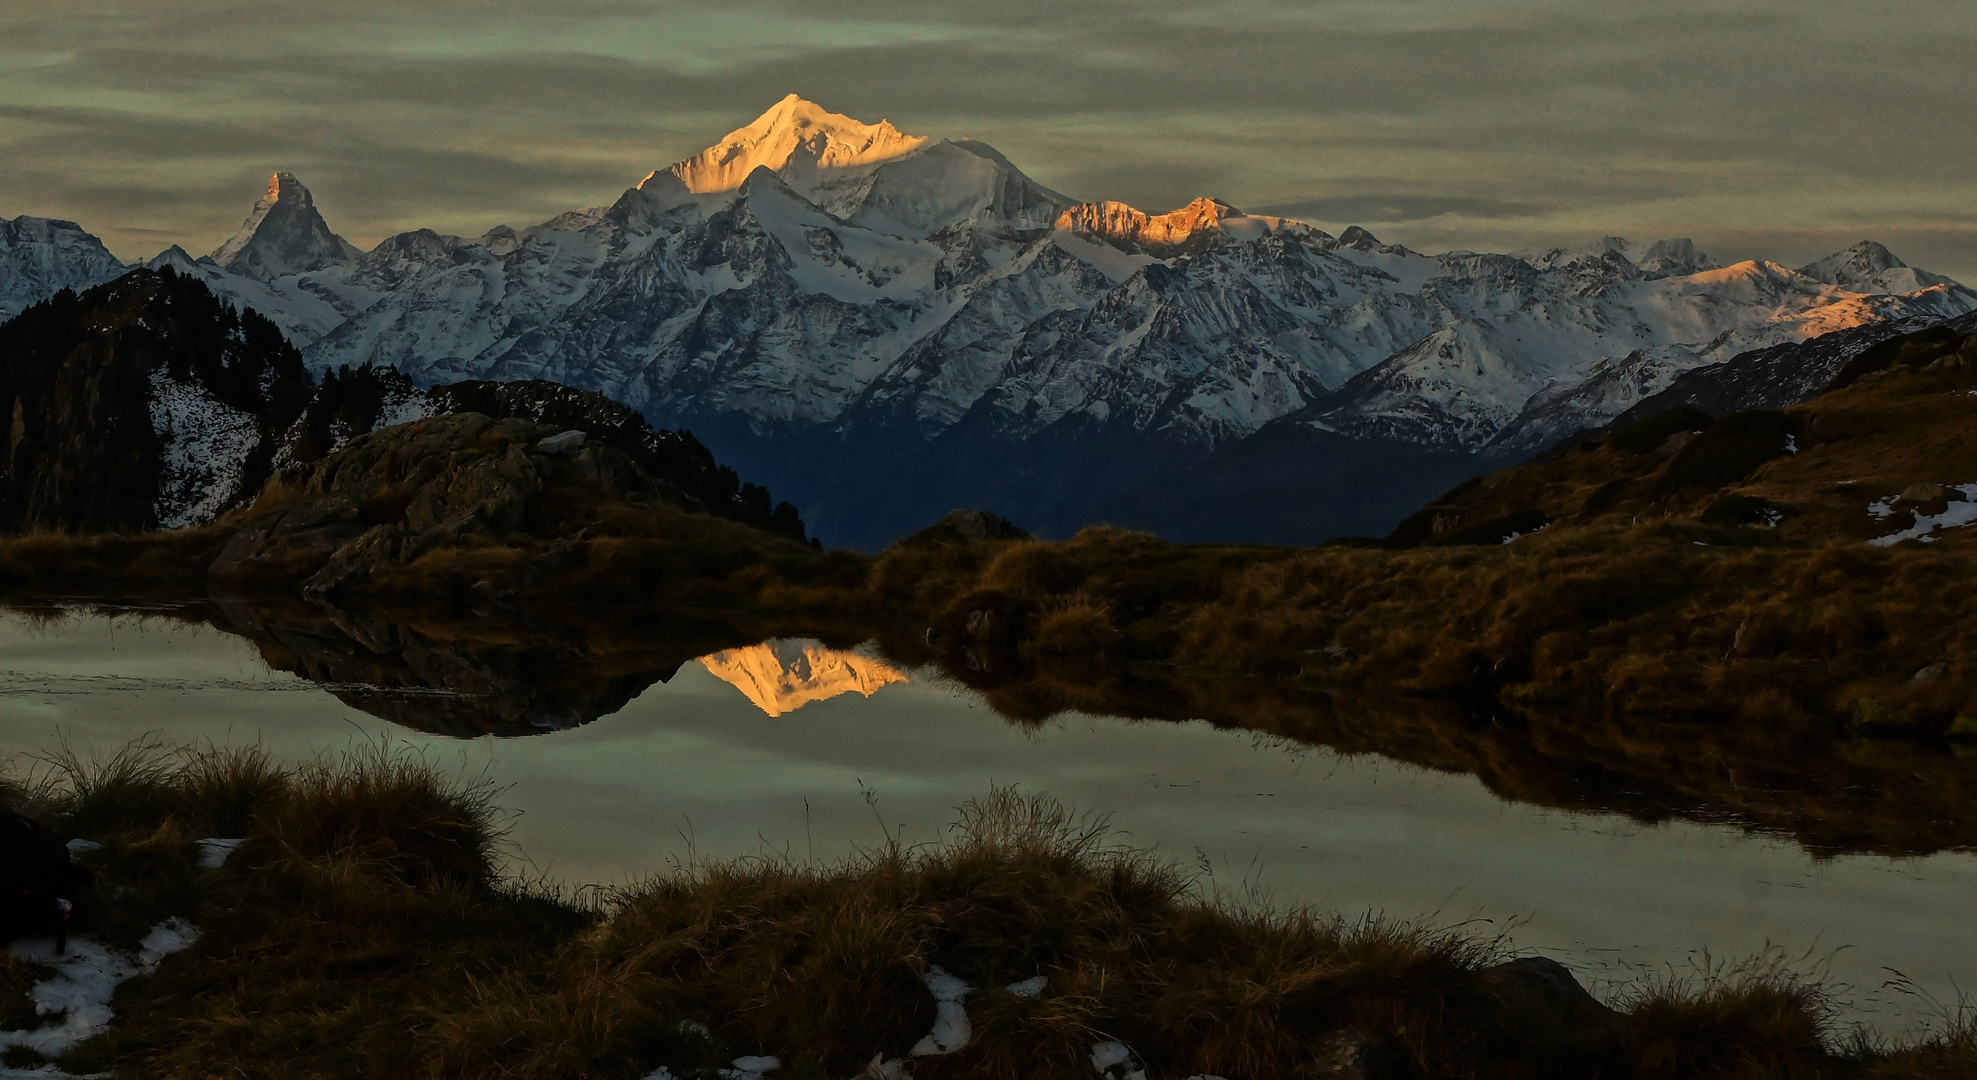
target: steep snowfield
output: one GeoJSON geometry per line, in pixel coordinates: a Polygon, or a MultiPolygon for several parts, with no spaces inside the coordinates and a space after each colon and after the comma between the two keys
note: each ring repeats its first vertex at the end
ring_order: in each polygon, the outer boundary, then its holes
{"type": "Polygon", "coordinates": [[[153,432],[160,441],[162,467],[154,513],[160,528],[173,529],[209,522],[242,495],[243,465],[260,440],[257,418],[220,402],[204,385],[176,382],[164,367],[151,371],[149,400],[153,432]]]}
{"type": "Polygon", "coordinates": [[[80,291],[115,278],[127,268],[94,237],[74,222],[24,216],[0,220],[0,321],[10,317],[64,289],[80,291]]]}

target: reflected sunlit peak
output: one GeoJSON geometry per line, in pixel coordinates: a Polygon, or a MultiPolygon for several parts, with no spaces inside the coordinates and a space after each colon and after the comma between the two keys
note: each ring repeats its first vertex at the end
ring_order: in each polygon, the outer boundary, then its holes
{"type": "Polygon", "coordinates": [[[884,662],[859,652],[832,649],[813,639],[774,639],[754,646],[720,651],[698,660],[714,676],[736,687],[768,716],[777,717],[811,703],[853,692],[869,697],[885,686],[909,681],[906,675],[884,662]]]}

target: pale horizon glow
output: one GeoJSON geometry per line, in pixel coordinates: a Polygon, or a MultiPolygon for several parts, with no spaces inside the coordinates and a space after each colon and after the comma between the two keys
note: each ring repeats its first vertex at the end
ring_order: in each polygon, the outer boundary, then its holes
{"type": "Polygon", "coordinates": [[[329,6],[220,0],[15,0],[0,17],[0,214],[75,219],[129,261],[174,245],[209,253],[236,230],[273,171],[289,170],[310,188],[331,227],[361,248],[416,227],[469,236],[611,201],[647,174],[693,156],[794,92],[828,109],[920,137],[977,139],[995,146],[1038,182],[1081,200],[1116,200],[1157,215],[1212,196],[1248,212],[1294,217],[1335,233],[1354,223],[1417,250],[1518,250],[1620,235],[1638,239],[1687,236],[1723,263],[1759,258],[1797,266],[1866,238],[1882,241],[1912,265],[1977,281],[1977,141],[1960,136],[1977,89],[1977,27],[1950,4],[1726,2],[1615,6],[1532,0],[1394,0],[1380,5],[1266,0],[970,4],[889,2],[725,5],[594,0],[403,5],[367,0],[329,6]]]}

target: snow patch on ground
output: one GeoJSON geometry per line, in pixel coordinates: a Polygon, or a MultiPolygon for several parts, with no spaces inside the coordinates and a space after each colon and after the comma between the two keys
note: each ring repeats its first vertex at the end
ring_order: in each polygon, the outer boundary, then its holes
{"type": "Polygon", "coordinates": [[[1047,978],[1043,976],[1036,977],[1010,984],[1005,988],[1009,993],[1021,997],[1032,998],[1040,996],[1048,984],[1047,978]]]}
{"type": "MultiPolygon", "coordinates": [[[[1935,515],[1914,514],[1914,524],[1907,529],[1868,540],[1871,546],[1886,547],[1911,539],[1924,543],[1935,542],[1943,530],[1977,524],[1977,483],[1950,487],[1962,493],[1965,501],[1951,502],[1943,513],[1935,515]]],[[[1894,497],[1876,501],[1868,506],[1868,512],[1878,520],[1894,515],[1894,497]]]]}
{"type": "Polygon", "coordinates": [[[908,1052],[910,1056],[940,1055],[954,1052],[967,1044],[973,1034],[963,1001],[972,988],[966,982],[947,973],[940,966],[931,966],[924,977],[925,983],[937,1002],[937,1012],[933,1029],[908,1052]]]}
{"type": "MultiPolygon", "coordinates": [[[[13,957],[53,970],[53,974],[37,983],[30,992],[38,1015],[52,1020],[33,1030],[0,1031],[0,1048],[23,1046],[53,1059],[105,1029],[113,1018],[111,1001],[118,984],[134,976],[151,972],[164,957],[187,947],[199,938],[198,928],[176,916],[157,925],[140,943],[140,953],[134,957],[106,947],[85,937],[70,937],[65,953],[57,954],[53,938],[20,938],[7,948],[13,957]]],[[[0,1078],[37,1076],[58,1077],[67,1075],[49,1066],[32,1069],[0,1069],[0,1078]]]]}
{"type": "Polygon", "coordinates": [[[197,841],[197,846],[200,850],[198,861],[202,867],[217,869],[223,866],[236,848],[243,842],[243,838],[207,838],[197,841]]]}
{"type": "Polygon", "coordinates": [[[259,429],[255,416],[224,404],[202,385],[176,382],[162,366],[150,375],[150,407],[153,430],[162,445],[161,472],[154,512],[160,528],[175,529],[207,523],[229,508],[242,493],[244,460],[259,442],[259,429]]]}
{"type": "Polygon", "coordinates": [[[1129,1048],[1119,1041],[1094,1042],[1090,1060],[1096,1071],[1109,1080],[1146,1080],[1145,1068],[1138,1063],[1129,1048]]]}
{"type": "Polygon", "coordinates": [[[763,1080],[764,1074],[780,1067],[780,1059],[774,1056],[747,1056],[734,1059],[731,1068],[723,1069],[720,1074],[725,1080],[763,1080]]]}

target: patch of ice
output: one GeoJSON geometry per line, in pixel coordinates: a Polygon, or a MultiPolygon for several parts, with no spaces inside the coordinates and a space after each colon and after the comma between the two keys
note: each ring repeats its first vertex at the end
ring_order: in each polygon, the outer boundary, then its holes
{"type": "Polygon", "coordinates": [[[229,508],[242,493],[244,461],[261,439],[257,420],[252,414],[227,406],[201,384],[176,382],[162,365],[149,375],[152,430],[161,443],[161,471],[154,514],[161,529],[174,529],[207,523],[229,508]]]}
{"type": "Polygon", "coordinates": [[[1795,436],[1788,434],[1786,438],[1785,449],[1791,454],[1796,456],[1799,451],[1796,445],[1795,436]]]}
{"type": "Polygon", "coordinates": [[[911,1073],[907,1070],[901,1058],[885,1059],[882,1054],[877,1054],[861,1076],[861,1080],[913,1080],[911,1073]]]}
{"type": "MultiPolygon", "coordinates": [[[[1967,526],[1977,523],[1977,483],[1951,488],[1964,494],[1965,502],[1950,502],[1943,513],[1935,515],[1916,514],[1914,524],[1907,529],[1867,540],[1871,546],[1887,547],[1911,538],[1923,543],[1936,542],[1943,530],[1967,526]]],[[[1893,498],[1888,498],[1869,505],[1868,512],[1878,520],[1893,515],[1893,498]]]]}
{"type": "Polygon", "coordinates": [[[1549,527],[1549,523],[1538,527],[1537,529],[1533,529],[1530,533],[1512,532],[1501,542],[1505,545],[1508,545],[1524,536],[1531,535],[1543,530],[1549,527]]]}
{"type": "Polygon", "coordinates": [[[201,867],[216,869],[222,867],[236,848],[243,842],[243,838],[206,838],[196,842],[200,850],[198,861],[201,867]]]}
{"type": "Polygon", "coordinates": [[[1005,988],[1008,992],[1017,996],[1031,998],[1038,997],[1047,986],[1049,982],[1045,976],[1038,976],[1010,984],[1005,988]]]}
{"type": "Polygon", "coordinates": [[[1137,1062],[1129,1048],[1117,1041],[1094,1043],[1090,1060],[1096,1071],[1109,1080],[1147,1080],[1144,1068],[1137,1062]]]}
{"type": "Polygon", "coordinates": [[[644,1080],[676,1080],[668,1067],[662,1066],[645,1075],[644,1080]]]}
{"type": "Polygon", "coordinates": [[[76,838],[69,841],[66,846],[71,854],[83,854],[99,850],[103,847],[100,843],[81,838],[76,838]]]}
{"type": "MultiPolygon", "coordinates": [[[[82,936],[69,938],[66,952],[58,954],[52,938],[26,938],[15,941],[7,950],[15,958],[53,969],[53,975],[37,983],[30,992],[38,1016],[55,1019],[33,1030],[0,1031],[0,1047],[24,1046],[52,1059],[103,1030],[113,1018],[111,1001],[118,985],[131,977],[151,972],[164,957],[197,941],[199,929],[176,916],[157,925],[140,943],[140,953],[135,959],[82,936]]],[[[65,1075],[52,1069],[21,1070],[7,1075],[65,1075]]]]}
{"type": "Polygon", "coordinates": [[[923,979],[938,1004],[933,1030],[909,1051],[909,1056],[942,1055],[960,1049],[971,1039],[972,1031],[963,1000],[972,989],[966,982],[947,973],[940,966],[931,966],[923,979]]]}

